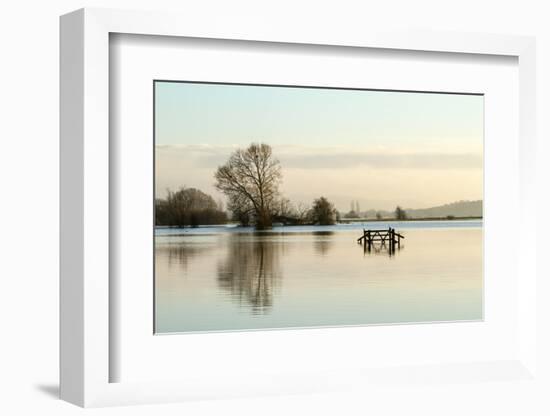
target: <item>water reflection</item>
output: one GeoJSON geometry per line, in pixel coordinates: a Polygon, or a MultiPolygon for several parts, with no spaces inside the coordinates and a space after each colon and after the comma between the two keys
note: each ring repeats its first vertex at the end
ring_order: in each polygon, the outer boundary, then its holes
{"type": "Polygon", "coordinates": [[[389,244],[383,243],[374,243],[370,246],[365,243],[358,243],[358,246],[362,247],[363,252],[364,256],[369,255],[382,255],[391,257],[394,256],[399,255],[400,251],[404,250],[404,246],[403,244],[398,248],[395,249],[395,251],[390,250],[389,244]]]}
{"type": "Polygon", "coordinates": [[[267,240],[261,237],[256,239],[247,239],[236,235],[229,237],[228,251],[226,258],[218,264],[217,270],[219,287],[229,292],[236,302],[250,306],[253,314],[268,314],[273,305],[273,293],[281,278],[280,261],[281,245],[271,240],[267,240]]]}
{"type": "Polygon", "coordinates": [[[323,256],[327,255],[334,243],[332,236],[334,235],[334,231],[319,231],[312,233],[314,237],[313,242],[314,248],[317,254],[323,256]]]}
{"type": "Polygon", "coordinates": [[[221,231],[216,235],[203,236],[201,230],[183,235],[158,236],[156,243],[155,284],[155,310],[156,328],[159,333],[321,326],[355,325],[410,322],[476,320],[482,318],[482,228],[428,229],[409,230],[406,235],[407,249],[402,245],[390,259],[387,246],[372,245],[370,253],[363,254],[364,247],[356,243],[360,230],[351,228],[337,231],[289,228],[281,232],[261,233],[242,233],[237,230],[221,231]]]}
{"type": "Polygon", "coordinates": [[[362,247],[364,256],[373,254],[378,255],[385,255],[391,257],[397,255],[401,250],[404,246],[400,238],[392,244],[390,237],[384,235],[380,236],[378,235],[374,238],[378,238],[369,243],[365,237],[357,241],[358,245],[362,247]]]}
{"type": "Polygon", "coordinates": [[[157,246],[156,251],[156,256],[165,258],[162,261],[169,266],[181,267],[184,271],[186,269],[191,261],[210,249],[207,245],[183,245],[174,243],[176,244],[169,244],[161,246],[157,246]]]}

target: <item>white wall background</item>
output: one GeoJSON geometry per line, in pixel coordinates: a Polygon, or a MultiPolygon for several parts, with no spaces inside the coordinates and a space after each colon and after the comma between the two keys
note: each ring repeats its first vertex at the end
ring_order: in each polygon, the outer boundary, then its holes
{"type": "MultiPolygon", "coordinates": [[[[211,14],[259,16],[281,22],[281,26],[296,25],[306,31],[309,25],[321,25],[332,31],[348,25],[366,26],[371,25],[429,28],[447,30],[534,35],[538,37],[538,81],[540,222],[545,234],[550,235],[548,215],[543,219],[549,200],[549,123],[545,120],[550,113],[550,24],[546,1],[524,0],[463,0],[454,2],[437,0],[351,1],[243,1],[91,0],[86,2],[63,0],[6,0],[0,7],[0,176],[2,193],[0,239],[0,413],[8,415],[40,413],[62,415],[80,413],[81,409],[57,400],[58,348],[58,16],[83,6],[143,9],[176,10],[194,14],[207,25],[211,14]]],[[[516,385],[486,383],[482,385],[442,385],[428,391],[426,387],[389,389],[373,398],[367,392],[206,402],[93,410],[97,414],[190,414],[194,415],[247,414],[277,415],[282,414],[357,414],[462,415],[466,414],[533,415],[550,414],[550,403],[544,395],[550,390],[550,385],[533,389],[531,384],[516,385]]],[[[540,308],[546,318],[540,324],[541,353],[550,351],[549,308],[550,285],[544,280],[539,286],[540,308]]],[[[538,244],[543,275],[550,276],[544,251],[549,246],[540,235],[538,244]]],[[[541,354],[541,364],[549,375],[548,358],[541,354]]]]}

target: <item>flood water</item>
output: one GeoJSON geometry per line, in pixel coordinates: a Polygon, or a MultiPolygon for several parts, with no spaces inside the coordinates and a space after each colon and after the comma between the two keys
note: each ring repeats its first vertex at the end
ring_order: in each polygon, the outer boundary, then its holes
{"type": "Polygon", "coordinates": [[[155,321],[157,333],[256,329],[470,320],[482,319],[483,282],[482,277],[482,221],[410,221],[403,222],[352,224],[325,226],[275,227],[272,231],[259,233],[249,228],[231,227],[202,227],[195,229],[157,229],[155,241],[155,321]],[[377,247],[369,252],[355,240],[362,235],[363,228],[384,229],[390,226],[406,237],[392,256],[385,247],[377,247]]]}

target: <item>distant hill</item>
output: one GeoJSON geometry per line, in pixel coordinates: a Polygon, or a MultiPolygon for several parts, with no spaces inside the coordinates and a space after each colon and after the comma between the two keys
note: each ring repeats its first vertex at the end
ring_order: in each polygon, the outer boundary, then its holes
{"type": "Polygon", "coordinates": [[[406,209],[407,216],[411,218],[445,217],[447,216],[464,217],[481,217],[483,212],[481,199],[476,201],[460,201],[434,207],[422,209],[406,209]]]}
{"type": "MultiPolygon", "coordinates": [[[[404,208],[408,218],[443,218],[448,216],[461,217],[482,217],[482,203],[481,199],[476,201],[459,201],[439,206],[421,209],[404,208]]],[[[394,212],[379,210],[369,210],[361,214],[369,218],[374,218],[378,212],[384,218],[389,218],[394,216],[394,212]]]]}

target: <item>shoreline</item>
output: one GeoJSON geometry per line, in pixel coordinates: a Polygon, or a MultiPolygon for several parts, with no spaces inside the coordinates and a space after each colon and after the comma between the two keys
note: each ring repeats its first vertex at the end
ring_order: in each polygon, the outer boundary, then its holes
{"type": "MultiPolygon", "coordinates": [[[[339,221],[334,224],[327,225],[311,224],[292,224],[274,223],[272,229],[278,227],[299,227],[303,226],[326,227],[330,227],[339,225],[343,225],[367,223],[392,223],[396,222],[400,223],[415,222],[446,221],[444,222],[483,220],[483,217],[456,217],[452,218],[440,217],[430,217],[426,218],[410,218],[398,220],[394,218],[370,219],[348,219],[339,221]]],[[[209,224],[194,226],[186,226],[182,227],[165,225],[154,225],[154,229],[188,229],[226,227],[233,226],[240,227],[238,222],[229,222],[224,224],[209,224]]],[[[241,227],[242,228],[253,228],[253,226],[241,227]]]]}

